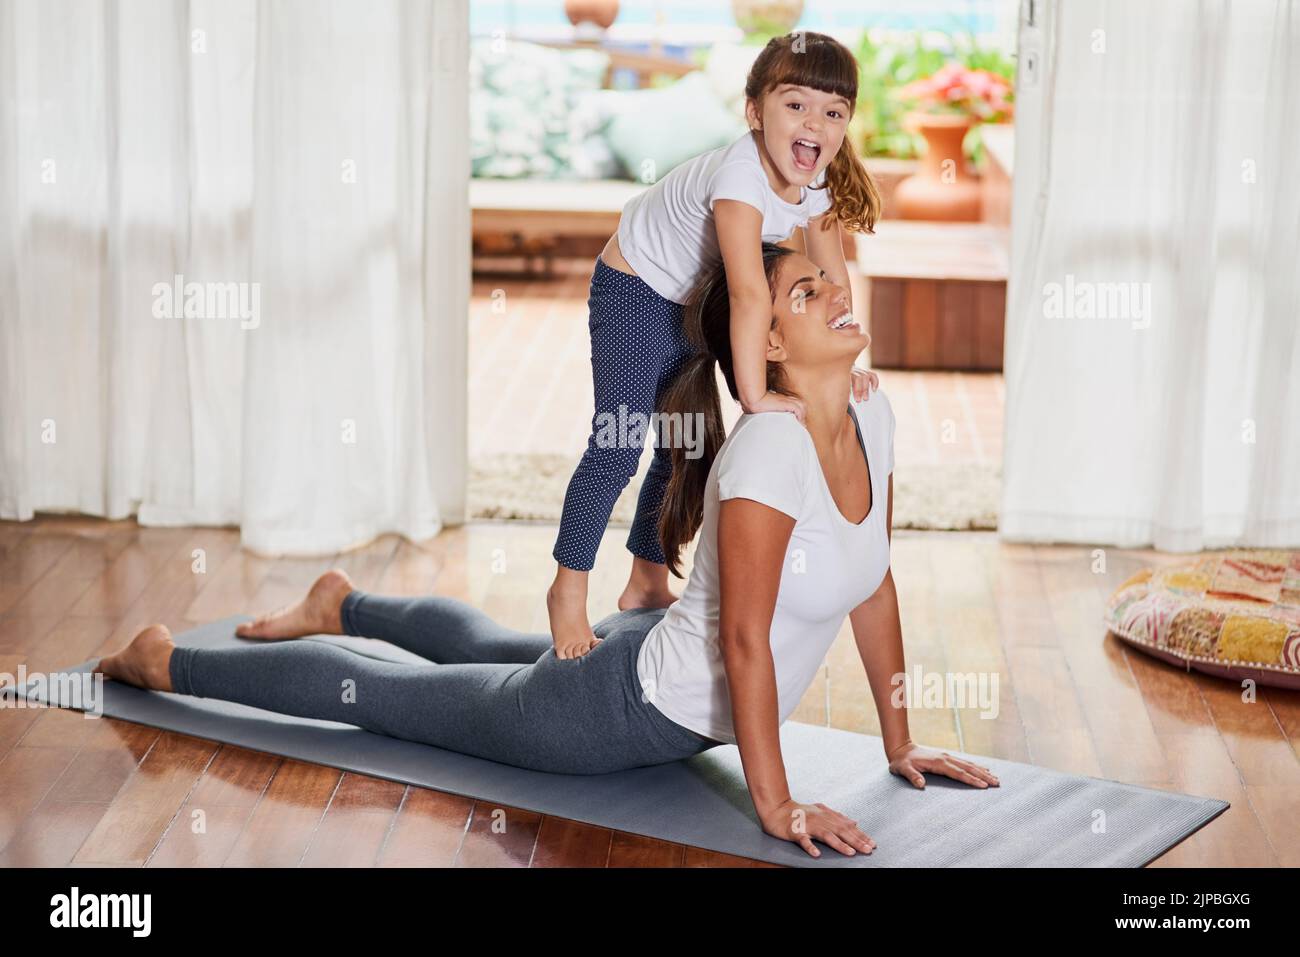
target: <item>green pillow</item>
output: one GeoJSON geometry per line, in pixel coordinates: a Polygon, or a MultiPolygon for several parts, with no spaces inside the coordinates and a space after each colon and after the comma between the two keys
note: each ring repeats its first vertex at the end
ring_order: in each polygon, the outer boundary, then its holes
{"type": "Polygon", "coordinates": [[[517,40],[502,42],[482,37],[470,42],[470,147],[472,176],[482,177],[567,179],[576,176],[572,161],[574,148],[583,144],[574,137],[569,116],[584,95],[600,90],[611,57],[599,50],[561,50],[517,40]]]}
{"type": "Polygon", "coordinates": [[[734,142],[748,126],[720,101],[704,73],[696,71],[689,74],[667,87],[619,93],[614,115],[605,131],[605,136],[613,152],[634,180],[653,184],[676,166],[697,155],[734,142]]]}

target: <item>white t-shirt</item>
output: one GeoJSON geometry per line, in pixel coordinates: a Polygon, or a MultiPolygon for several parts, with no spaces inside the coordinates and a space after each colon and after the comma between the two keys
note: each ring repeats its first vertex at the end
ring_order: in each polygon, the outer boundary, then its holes
{"type": "MultiPolygon", "coordinates": [[[[762,241],[777,243],[787,240],[795,230],[830,209],[829,193],[825,188],[802,187],[800,203],[787,203],[774,192],[759,159],[754,134],[748,131],[732,144],[700,155],[676,167],[654,185],[626,201],[618,227],[618,245],[628,264],[656,293],[673,302],[684,303],[700,271],[722,260],[713,215],[713,203],[719,199],[740,200],[758,209],[763,215],[761,230],[762,241]]],[[[814,180],[811,186],[822,187],[825,179],[824,169],[814,180]]]]}
{"type": "Polygon", "coordinates": [[[717,524],[720,501],[736,497],[756,500],[796,518],[784,562],[770,630],[780,722],[784,722],[802,699],[849,612],[877,590],[890,566],[890,545],[886,527],[888,480],[893,468],[894,413],[887,397],[879,389],[861,403],[850,402],[868,463],[872,496],[871,510],[861,524],[855,525],[838,510],[826,481],[811,435],[795,416],[781,411],[742,415],[716,455],[707,480],[700,535],[688,581],[681,596],[648,633],[638,655],[638,676],[647,700],[671,720],[711,739],[735,744],[730,700],[718,634],[719,598],[717,524]]]}

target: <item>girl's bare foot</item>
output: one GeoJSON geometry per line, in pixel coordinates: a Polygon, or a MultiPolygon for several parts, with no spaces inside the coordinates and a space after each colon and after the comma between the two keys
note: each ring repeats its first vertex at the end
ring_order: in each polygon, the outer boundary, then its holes
{"type": "Polygon", "coordinates": [[[238,625],[235,632],[239,637],[267,639],[288,639],[317,634],[342,635],[343,631],[340,612],[343,601],[355,586],[341,569],[333,569],[318,577],[305,598],[297,603],[259,616],[252,621],[238,625]]]}
{"type": "Polygon", "coordinates": [[[670,591],[666,585],[660,590],[643,591],[634,589],[629,585],[620,597],[617,606],[620,611],[629,609],[648,608],[665,608],[677,601],[679,597],[670,591]]]}
{"type": "Polygon", "coordinates": [[[169,667],[175,644],[168,628],[162,625],[152,625],[141,631],[126,648],[101,660],[96,670],[111,679],[149,690],[173,692],[169,667]]]}
{"type": "Polygon", "coordinates": [[[679,598],[669,590],[667,567],[635,556],[628,583],[618,601],[617,606],[620,611],[637,608],[661,608],[669,606],[679,598]]]}
{"type": "Polygon", "coordinates": [[[557,657],[563,659],[580,657],[592,650],[600,639],[596,638],[587,618],[586,601],[586,585],[587,573],[559,566],[556,578],[547,593],[547,606],[551,633],[557,657]]]}

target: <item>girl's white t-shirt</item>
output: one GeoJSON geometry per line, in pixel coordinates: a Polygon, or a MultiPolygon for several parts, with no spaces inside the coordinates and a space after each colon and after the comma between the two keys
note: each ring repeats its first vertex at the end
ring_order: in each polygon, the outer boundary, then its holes
{"type": "Polygon", "coordinates": [[[886,526],[888,480],[893,468],[894,413],[886,395],[879,389],[862,402],[849,402],[868,464],[872,496],[871,511],[857,526],[838,510],[824,476],[811,435],[793,414],[781,412],[743,414],[715,457],[707,481],[700,534],[690,575],[681,596],[648,633],[638,654],[638,676],[646,699],[672,721],[724,744],[736,742],[718,628],[720,589],[718,568],[717,523],[720,501],[738,497],[765,503],[797,520],[786,551],[770,631],[780,722],[784,722],[800,703],[849,612],[877,590],[890,566],[890,544],[886,526]]]}
{"type": "Polygon", "coordinates": [[[761,240],[776,243],[788,240],[795,230],[830,209],[829,191],[823,187],[826,172],[819,173],[810,186],[801,188],[800,203],[787,203],[772,190],[760,161],[754,133],[749,131],[729,146],[704,153],[676,167],[654,185],[626,201],[617,230],[619,248],[629,265],[656,293],[673,302],[684,303],[700,271],[722,260],[712,210],[718,199],[739,200],[762,212],[761,240]]]}

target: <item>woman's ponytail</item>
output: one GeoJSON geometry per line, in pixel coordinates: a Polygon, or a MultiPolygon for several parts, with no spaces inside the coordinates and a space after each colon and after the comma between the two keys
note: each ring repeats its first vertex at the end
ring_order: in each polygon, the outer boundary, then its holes
{"type": "MultiPolygon", "coordinates": [[[[720,261],[700,274],[687,300],[683,317],[683,331],[695,351],[660,399],[660,411],[668,414],[668,423],[681,422],[680,435],[699,434],[698,454],[688,458],[683,441],[670,443],[672,470],[657,523],[660,541],[668,569],[680,579],[680,554],[683,546],[693,538],[702,523],[705,494],[709,472],[725,437],[716,372],[720,370],[732,399],[738,398],[732,359],[730,332],[730,297],[724,264],[720,261]],[[687,432],[687,419],[700,428],[687,432]]],[[[778,260],[792,254],[790,249],[771,243],[762,243],[762,260],[769,291],[773,291],[778,260]]],[[[768,361],[766,369],[767,390],[790,395],[780,363],[768,361]]]]}
{"type": "Polygon", "coordinates": [[[693,355],[667,389],[661,401],[661,411],[668,415],[667,422],[682,422],[681,436],[697,434],[699,455],[689,458],[683,442],[673,441],[670,452],[672,471],[663,499],[658,525],[658,531],[667,566],[676,577],[681,578],[680,555],[682,547],[693,538],[702,521],[705,490],[709,469],[725,437],[715,372],[715,357],[706,349],[693,355]]]}

